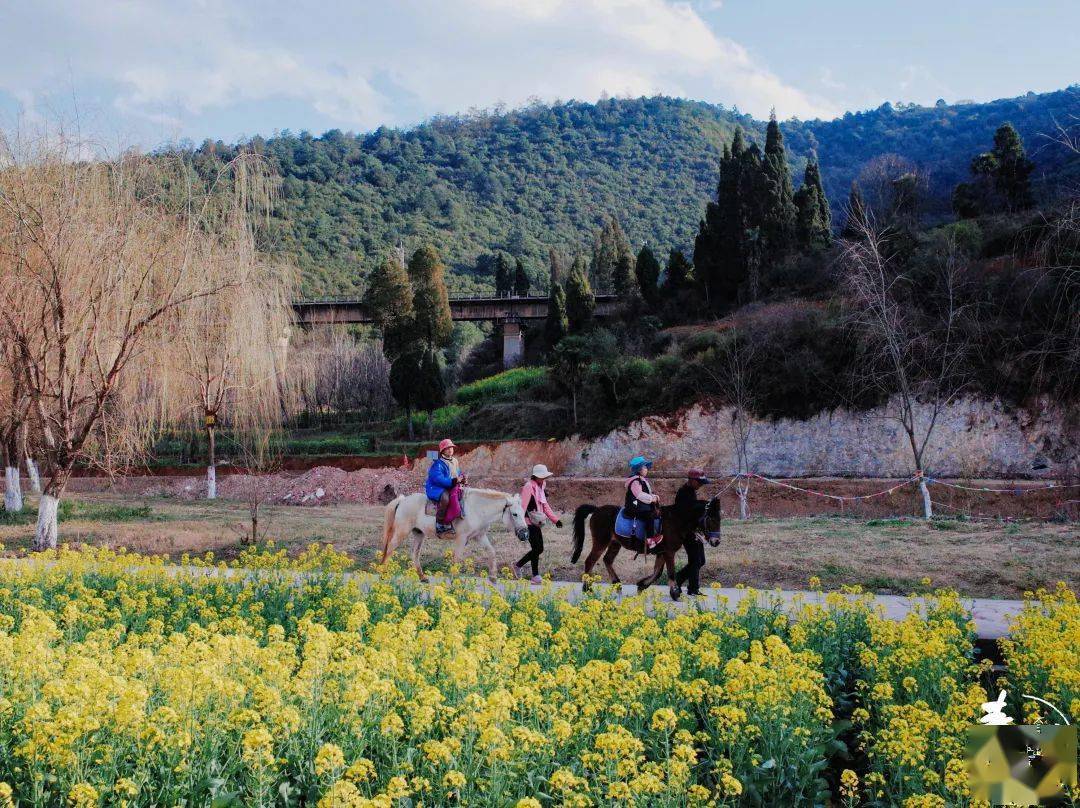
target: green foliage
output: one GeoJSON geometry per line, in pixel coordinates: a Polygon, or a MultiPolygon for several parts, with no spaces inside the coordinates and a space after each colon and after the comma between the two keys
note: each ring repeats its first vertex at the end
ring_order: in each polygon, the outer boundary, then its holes
{"type": "Polygon", "coordinates": [[[601,293],[613,292],[621,297],[631,293],[633,285],[633,259],[628,240],[616,216],[612,215],[605,219],[603,226],[597,231],[594,237],[591,262],[589,268],[589,280],[593,288],[601,293]]]}
{"type": "Polygon", "coordinates": [[[767,126],[763,165],[764,194],[761,204],[762,251],[765,257],[774,260],[785,255],[793,248],[797,213],[794,201],[794,192],[782,134],[774,112],[767,126]]]}
{"type": "Polygon", "coordinates": [[[544,328],[545,345],[549,349],[554,348],[569,331],[569,325],[566,294],[562,284],[555,281],[552,286],[544,328]]]}
{"type": "Polygon", "coordinates": [[[569,328],[571,333],[581,332],[591,324],[595,308],[595,300],[586,270],[584,258],[579,255],[575,260],[567,279],[566,286],[566,305],[569,328]]]}
{"type": "Polygon", "coordinates": [[[365,302],[383,336],[384,350],[388,357],[398,356],[412,337],[415,313],[412,287],[405,267],[397,255],[390,255],[372,272],[365,298],[365,302]]]}
{"type": "Polygon", "coordinates": [[[642,297],[650,309],[655,310],[659,308],[660,299],[659,288],[660,265],[655,255],[646,244],[639,252],[635,262],[635,270],[637,283],[642,297]]]}
{"type": "Polygon", "coordinates": [[[519,257],[516,261],[513,279],[513,294],[519,296],[524,296],[529,294],[530,288],[530,280],[528,275],[525,270],[522,260],[519,257]]]}
{"type": "MultiPolygon", "coordinates": [[[[105,522],[113,523],[134,522],[157,522],[167,520],[169,516],[155,512],[150,506],[134,506],[105,503],[92,503],[62,498],[58,507],[57,514],[59,522],[72,521],[105,522]]],[[[0,511],[0,525],[22,526],[34,524],[37,518],[37,511],[25,506],[22,511],[14,512],[0,511]]]]}
{"type": "Polygon", "coordinates": [[[392,427],[397,434],[412,434],[416,433],[441,434],[459,433],[469,428],[469,408],[458,404],[450,404],[428,412],[413,412],[411,416],[403,415],[395,418],[392,427]],[[410,431],[407,419],[411,417],[413,431],[410,431]]]}
{"type": "Polygon", "coordinates": [[[1021,137],[1011,123],[1005,122],[995,131],[993,149],[973,157],[970,169],[974,181],[957,185],[952,198],[953,208],[961,218],[971,218],[980,214],[1004,210],[1012,212],[1028,209],[1034,205],[1030,177],[1036,165],[1028,158],[1021,137]]]}
{"type": "Polygon", "coordinates": [[[803,184],[795,196],[795,202],[797,209],[797,222],[796,230],[800,249],[807,251],[826,249],[830,244],[832,236],[831,227],[831,210],[822,186],[820,173],[816,159],[810,159],[807,164],[804,174],[803,184]]]}
{"type": "Polygon", "coordinates": [[[451,335],[453,326],[445,278],[445,268],[436,250],[429,246],[423,246],[414,253],[408,264],[408,274],[414,293],[414,319],[417,338],[423,340],[430,349],[446,345],[451,335]]]}
{"type": "Polygon", "coordinates": [[[518,367],[459,387],[455,396],[456,403],[470,406],[501,401],[508,401],[526,395],[533,389],[547,380],[548,370],[543,367],[518,367]]]}
{"type": "Polygon", "coordinates": [[[501,252],[495,257],[494,276],[495,294],[500,297],[509,296],[513,288],[513,270],[510,265],[508,257],[501,252]]]}
{"type": "MultiPolygon", "coordinates": [[[[334,130],[321,136],[287,133],[241,144],[265,153],[282,178],[280,199],[266,240],[299,264],[304,294],[357,294],[386,251],[403,239],[410,248],[427,242],[439,249],[451,271],[447,281],[454,292],[492,291],[492,274],[477,272],[477,256],[501,250],[539,266],[553,245],[576,250],[589,242],[602,213],[616,212],[631,244],[649,243],[658,254],[692,247],[704,200],[714,197],[721,151],[738,125],[756,143],[763,143],[765,124],[726,108],[701,102],[656,97],[531,106],[506,113],[444,117],[405,131],[385,128],[355,136],[334,130]]],[[[1068,121],[1075,93],[1066,90],[981,104],[893,107],[848,114],[834,121],[783,121],[784,145],[793,170],[802,172],[804,159],[814,150],[820,155],[823,184],[834,210],[869,160],[891,152],[919,165],[930,178],[930,215],[947,215],[951,190],[966,178],[971,155],[985,149],[1001,121],[1010,119],[1029,144],[1039,133],[1054,132],[1054,120],[1068,121]]],[[[1049,145],[1034,154],[1042,182],[1063,186],[1080,176],[1080,166],[1065,150],[1049,145]]],[[[207,143],[193,151],[198,170],[208,176],[238,148],[220,143],[207,143]]]]}

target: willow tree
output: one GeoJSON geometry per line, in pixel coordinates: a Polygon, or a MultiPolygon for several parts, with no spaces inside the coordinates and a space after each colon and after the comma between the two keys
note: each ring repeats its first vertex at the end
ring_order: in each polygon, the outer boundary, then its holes
{"type": "Polygon", "coordinates": [[[245,153],[223,168],[218,180],[235,185],[235,193],[217,194],[182,161],[127,152],[115,159],[85,159],[84,145],[52,136],[24,144],[0,137],[0,338],[15,346],[45,475],[34,542],[35,549],[56,547],[58,503],[76,466],[97,466],[110,470],[145,453],[154,434],[177,413],[164,379],[174,372],[175,352],[167,348],[200,325],[195,304],[237,286],[237,274],[250,258],[240,247],[247,242],[226,231],[242,219],[233,210],[250,211],[265,186],[261,160],[245,153]]]}
{"type": "Polygon", "coordinates": [[[280,424],[283,412],[281,376],[291,323],[292,273],[286,265],[260,260],[242,222],[231,225],[240,241],[224,243],[224,249],[213,249],[201,265],[207,274],[206,283],[212,283],[214,278],[230,277],[230,284],[215,294],[193,300],[182,314],[188,321],[175,340],[178,396],[188,410],[186,421],[198,424],[207,439],[207,499],[216,498],[217,432],[222,426],[243,435],[257,435],[280,424]]]}

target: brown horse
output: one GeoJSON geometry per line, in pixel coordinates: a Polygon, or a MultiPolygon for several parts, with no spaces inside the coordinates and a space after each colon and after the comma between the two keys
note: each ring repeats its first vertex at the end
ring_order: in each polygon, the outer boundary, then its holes
{"type": "MultiPolygon", "coordinates": [[[[663,571],[667,572],[670,596],[676,601],[683,593],[674,576],[674,557],[697,530],[702,530],[713,547],[720,542],[721,510],[719,499],[714,497],[704,502],[698,502],[692,510],[679,511],[673,506],[661,507],[662,539],[650,552],[656,554],[653,572],[637,581],[639,591],[655,583],[663,571]]],[[[618,536],[613,529],[620,507],[611,505],[599,506],[584,504],[577,508],[574,517],[572,562],[577,563],[583,550],[586,520],[592,537],[592,547],[585,561],[584,575],[590,574],[598,559],[602,557],[612,583],[620,582],[612,564],[621,549],[625,548],[633,552],[644,552],[644,541],[618,536]]]]}

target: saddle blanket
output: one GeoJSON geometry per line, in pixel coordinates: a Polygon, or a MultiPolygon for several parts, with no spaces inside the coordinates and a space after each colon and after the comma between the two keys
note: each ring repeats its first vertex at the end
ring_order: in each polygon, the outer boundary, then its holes
{"type": "Polygon", "coordinates": [[[644,520],[633,517],[627,516],[624,509],[620,509],[615,521],[615,534],[625,539],[634,539],[644,544],[649,550],[659,542],[659,536],[651,537],[646,537],[646,524],[644,520]]]}

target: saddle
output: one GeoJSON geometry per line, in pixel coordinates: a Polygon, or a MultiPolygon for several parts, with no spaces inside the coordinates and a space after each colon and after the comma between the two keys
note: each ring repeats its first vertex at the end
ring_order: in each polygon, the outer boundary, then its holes
{"type": "MultiPolygon", "coordinates": [[[[646,524],[645,520],[632,516],[627,515],[624,508],[620,508],[616,518],[614,532],[623,542],[624,546],[639,553],[646,553],[653,552],[660,539],[662,528],[657,536],[652,537],[646,536],[646,524]]],[[[658,526],[660,526],[660,518],[656,520],[658,526]]]]}

